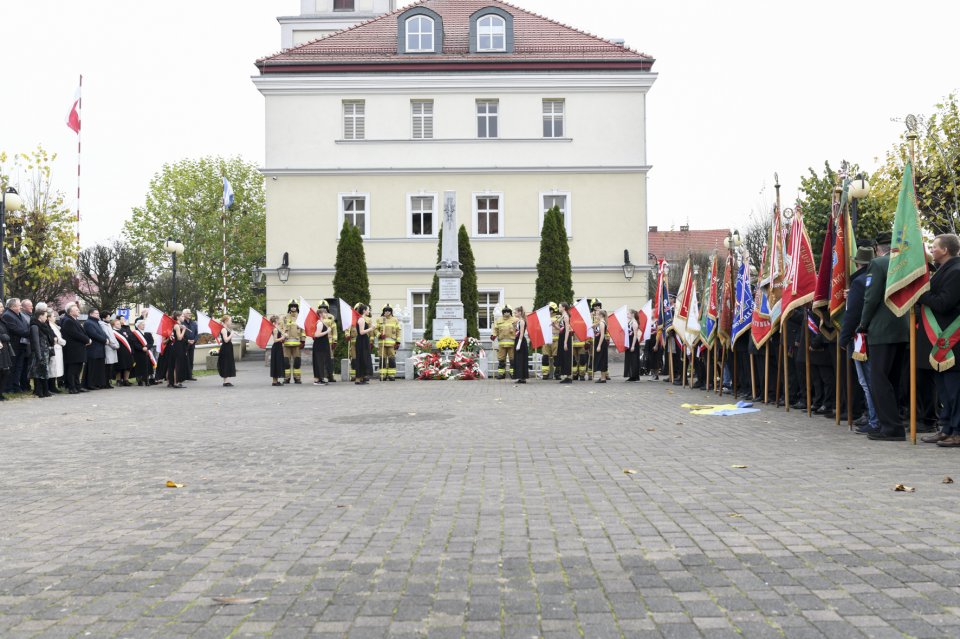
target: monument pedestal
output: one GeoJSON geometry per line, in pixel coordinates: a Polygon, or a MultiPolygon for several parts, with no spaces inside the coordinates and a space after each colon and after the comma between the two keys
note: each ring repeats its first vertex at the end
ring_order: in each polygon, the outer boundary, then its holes
{"type": "Polygon", "coordinates": [[[455,192],[445,191],[444,198],[443,239],[441,249],[441,261],[436,271],[439,279],[439,296],[433,321],[432,339],[436,340],[448,335],[459,341],[465,339],[467,335],[466,321],[461,300],[461,281],[463,274],[459,267],[458,240],[455,211],[455,192]]]}

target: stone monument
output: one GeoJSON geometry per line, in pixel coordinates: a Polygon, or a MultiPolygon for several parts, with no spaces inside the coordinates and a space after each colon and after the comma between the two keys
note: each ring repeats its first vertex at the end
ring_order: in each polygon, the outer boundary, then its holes
{"type": "Polygon", "coordinates": [[[458,245],[458,231],[456,223],[456,192],[447,190],[444,194],[444,210],[442,227],[443,233],[441,251],[441,262],[437,266],[437,274],[439,281],[439,295],[436,307],[436,314],[433,320],[433,332],[432,337],[435,341],[446,334],[458,340],[466,339],[467,330],[461,295],[461,281],[463,274],[460,269],[458,245]]]}

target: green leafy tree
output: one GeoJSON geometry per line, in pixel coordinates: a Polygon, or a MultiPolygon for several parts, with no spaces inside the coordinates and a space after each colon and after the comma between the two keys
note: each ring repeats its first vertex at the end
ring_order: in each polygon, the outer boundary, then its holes
{"type": "Polygon", "coordinates": [[[265,207],[263,177],[256,165],[240,159],[208,156],[164,165],[151,181],[143,206],[134,208],[132,219],[124,225],[124,236],[131,246],[143,252],[150,277],[166,269],[171,257],[163,250],[163,239],[170,237],[185,243],[185,251],[178,259],[178,279],[182,272],[197,290],[200,303],[195,307],[211,313],[223,305],[224,227],[226,231],[226,268],[228,313],[244,316],[248,307],[263,308],[264,296],[251,290],[252,265],[265,263],[265,207]],[[223,210],[223,176],[229,180],[236,196],[230,210],[223,210]]]}
{"type": "MultiPolygon", "coordinates": [[[[345,220],[339,237],[335,265],[335,273],[333,283],[333,295],[353,305],[359,303],[370,304],[369,282],[362,239],[359,229],[345,220]]],[[[337,366],[341,359],[347,358],[348,350],[348,341],[341,335],[334,354],[337,366]]]]}
{"type": "Polygon", "coordinates": [[[10,170],[5,167],[9,157],[0,151],[0,189],[16,188],[24,203],[21,211],[7,211],[5,240],[0,259],[4,275],[4,292],[6,296],[53,302],[60,298],[70,290],[78,248],[75,227],[75,218],[65,203],[63,193],[54,189],[51,179],[52,166],[58,156],[54,153],[48,153],[41,145],[31,152],[14,154],[10,170]],[[26,176],[20,181],[14,182],[8,177],[11,173],[26,176]]]}
{"type": "Polygon", "coordinates": [[[557,205],[545,213],[541,233],[540,255],[537,266],[537,275],[535,291],[534,309],[543,307],[550,302],[573,302],[572,272],[566,231],[562,213],[557,205]]]}
{"type": "Polygon", "coordinates": [[[137,303],[141,301],[147,287],[145,260],[142,252],[120,241],[116,241],[109,245],[96,245],[80,251],[77,268],[77,276],[73,283],[72,291],[89,307],[111,312],[125,303],[137,303]]]}
{"type": "MultiPolygon", "coordinates": [[[[832,213],[833,190],[839,183],[838,173],[831,168],[829,161],[825,161],[823,175],[817,174],[813,168],[808,169],[808,175],[801,177],[800,196],[799,203],[803,211],[805,226],[809,236],[816,263],[819,263],[828,221],[832,213]]],[[[857,203],[858,213],[858,223],[855,233],[858,239],[874,238],[879,230],[891,228],[895,209],[885,210],[885,205],[873,196],[857,203]]],[[[850,176],[862,174],[869,180],[870,176],[853,165],[850,170],[850,176]]]]}
{"type": "MultiPolygon", "coordinates": [[[[172,301],[172,270],[166,270],[157,275],[145,288],[142,295],[142,304],[151,305],[161,309],[169,308],[172,301]]],[[[202,307],[202,301],[199,296],[199,288],[194,284],[189,275],[180,270],[178,264],[177,279],[177,305],[183,308],[197,309],[202,307]]]]}
{"type": "MultiPolygon", "coordinates": [[[[432,339],[433,329],[433,319],[436,313],[436,306],[439,299],[439,278],[435,270],[433,277],[426,312],[424,332],[424,339],[432,339]]],[[[438,235],[437,256],[436,265],[439,266],[442,256],[442,237],[443,230],[441,225],[438,235]]]]}
{"type": "Polygon", "coordinates": [[[477,277],[475,260],[466,226],[461,224],[459,231],[458,240],[458,257],[463,275],[461,282],[461,296],[467,328],[467,335],[479,339],[478,315],[479,311],[477,277]]]}

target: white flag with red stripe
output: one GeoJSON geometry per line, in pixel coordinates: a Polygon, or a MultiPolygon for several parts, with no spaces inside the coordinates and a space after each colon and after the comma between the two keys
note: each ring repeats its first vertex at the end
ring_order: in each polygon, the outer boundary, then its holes
{"type": "Polygon", "coordinates": [[[653,319],[653,301],[649,299],[642,309],[638,313],[638,340],[644,342],[651,337],[653,328],[655,323],[653,319]]]}
{"type": "Polygon", "coordinates": [[[81,106],[81,89],[78,85],[71,108],[66,118],[66,123],[68,127],[79,135],[81,128],[80,112],[81,106]]]}
{"type": "Polygon", "coordinates": [[[319,315],[309,304],[306,299],[301,297],[299,305],[299,311],[296,322],[297,326],[305,330],[306,334],[311,337],[315,334],[317,326],[319,322],[319,315]]]}
{"type": "Polygon", "coordinates": [[[607,328],[611,338],[618,352],[625,352],[629,346],[628,342],[629,330],[629,323],[626,304],[616,310],[608,316],[607,328]]]}
{"type": "Polygon", "coordinates": [[[866,335],[862,333],[856,333],[854,337],[853,346],[853,352],[850,356],[855,360],[863,362],[868,361],[868,352],[866,335]]]}
{"type": "Polygon", "coordinates": [[[211,318],[202,312],[197,310],[197,314],[198,334],[210,334],[218,337],[223,329],[223,325],[218,321],[211,318]]]}
{"type": "Polygon", "coordinates": [[[553,336],[552,320],[549,306],[545,306],[527,315],[527,328],[530,339],[530,347],[535,349],[552,342],[553,336]]]}
{"type": "Polygon", "coordinates": [[[163,338],[167,338],[172,334],[174,323],[173,319],[155,307],[151,306],[148,309],[148,314],[144,322],[144,327],[145,331],[158,335],[163,338]]]}
{"type": "Polygon", "coordinates": [[[571,327],[580,341],[584,341],[593,336],[592,321],[589,307],[585,298],[581,298],[570,310],[571,327]]]}
{"type": "Polygon", "coordinates": [[[247,321],[244,332],[244,338],[255,343],[261,348],[266,348],[272,333],[273,327],[271,323],[253,308],[250,307],[247,321]]]}
{"type": "Polygon", "coordinates": [[[338,299],[340,314],[341,329],[346,333],[354,326],[356,326],[361,315],[351,307],[347,302],[342,299],[338,299]]]}

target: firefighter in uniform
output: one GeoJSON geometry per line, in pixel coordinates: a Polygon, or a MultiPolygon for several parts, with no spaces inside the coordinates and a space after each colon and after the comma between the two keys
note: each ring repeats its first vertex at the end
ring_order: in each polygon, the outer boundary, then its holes
{"type": "Polygon", "coordinates": [[[560,326],[561,317],[557,303],[550,301],[549,306],[551,316],[552,330],[553,336],[551,342],[543,345],[541,350],[542,374],[542,379],[549,379],[552,375],[554,379],[559,379],[559,364],[557,360],[560,326]]]}
{"type": "Polygon", "coordinates": [[[297,301],[291,300],[288,306],[288,312],[282,320],[282,329],[285,334],[283,349],[285,369],[285,376],[284,383],[290,383],[301,384],[301,351],[305,334],[303,330],[296,324],[299,313],[299,305],[297,301]]]}
{"type": "Polygon", "coordinates": [[[496,377],[498,379],[504,379],[508,372],[506,361],[509,357],[511,368],[513,367],[515,355],[514,351],[515,347],[516,329],[514,320],[512,316],[512,309],[508,306],[504,306],[502,310],[502,317],[495,322],[491,336],[491,340],[496,340],[498,343],[498,371],[496,377]]]}
{"type": "Polygon", "coordinates": [[[381,380],[394,381],[396,377],[396,352],[401,340],[401,326],[399,321],[395,318],[391,307],[387,305],[383,308],[381,317],[377,321],[375,333],[378,337],[381,348],[381,380]]]}
{"type": "MultiPolygon", "coordinates": [[[[338,337],[338,332],[337,321],[330,312],[329,305],[326,300],[321,300],[317,307],[325,311],[323,323],[329,327],[330,331],[329,339],[332,359],[335,350],[338,337]]],[[[332,361],[326,382],[335,382],[334,371],[335,364],[332,361]]]]}

